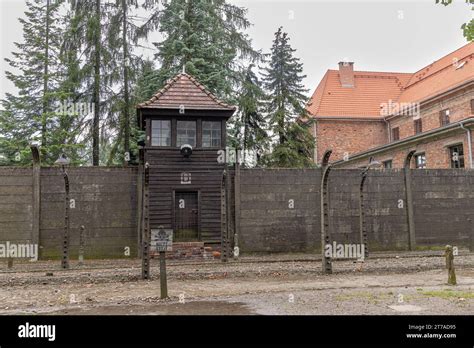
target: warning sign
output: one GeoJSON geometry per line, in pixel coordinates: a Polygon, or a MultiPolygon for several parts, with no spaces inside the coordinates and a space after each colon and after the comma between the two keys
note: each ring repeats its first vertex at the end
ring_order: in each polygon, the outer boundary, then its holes
{"type": "Polygon", "coordinates": [[[152,251],[161,252],[168,251],[172,251],[173,229],[151,229],[151,241],[150,246],[152,251]]]}

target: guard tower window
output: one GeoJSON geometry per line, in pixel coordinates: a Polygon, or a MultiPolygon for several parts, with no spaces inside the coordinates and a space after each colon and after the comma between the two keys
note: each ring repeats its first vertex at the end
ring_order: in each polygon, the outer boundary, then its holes
{"type": "Polygon", "coordinates": [[[152,135],[151,133],[152,141],[152,146],[171,146],[171,120],[152,120],[152,135]]]}
{"type": "Polygon", "coordinates": [[[178,148],[179,147],[185,144],[188,144],[195,148],[196,144],[196,121],[177,121],[177,140],[176,144],[178,148]]]}
{"type": "Polygon", "coordinates": [[[221,122],[209,121],[202,121],[202,147],[221,147],[221,122]]]}

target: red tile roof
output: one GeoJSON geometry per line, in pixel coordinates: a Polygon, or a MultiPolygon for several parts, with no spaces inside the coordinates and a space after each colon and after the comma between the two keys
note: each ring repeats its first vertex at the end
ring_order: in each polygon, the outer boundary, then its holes
{"type": "Polygon", "coordinates": [[[316,117],[334,117],[382,119],[381,104],[391,102],[418,102],[448,90],[474,78],[474,43],[470,43],[443,57],[415,73],[370,72],[354,71],[355,88],[342,87],[339,78],[339,70],[328,70],[313,94],[307,107],[310,114],[316,117]]]}
{"type": "Polygon", "coordinates": [[[328,70],[310,100],[308,107],[310,114],[316,116],[341,117],[366,118],[380,117],[380,107],[381,103],[387,103],[390,99],[394,101],[398,99],[402,92],[403,86],[407,83],[412,74],[395,73],[354,71],[355,88],[350,88],[342,87],[339,78],[339,71],[335,70],[328,70]]]}
{"type": "Polygon", "coordinates": [[[197,110],[225,110],[232,111],[236,109],[236,108],[221,101],[191,76],[185,73],[180,73],[173,78],[159,91],[149,100],[136,106],[139,108],[166,109],[180,109],[183,105],[186,109],[197,110]]]}
{"type": "Polygon", "coordinates": [[[470,43],[436,61],[413,74],[400,97],[399,102],[418,102],[443,92],[474,78],[474,43],[470,43]]]}

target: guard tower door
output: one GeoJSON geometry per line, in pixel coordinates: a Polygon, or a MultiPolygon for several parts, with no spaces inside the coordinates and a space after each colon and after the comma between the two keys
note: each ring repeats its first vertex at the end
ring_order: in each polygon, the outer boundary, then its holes
{"type": "Polygon", "coordinates": [[[198,192],[175,192],[175,208],[174,206],[175,224],[174,241],[179,242],[199,241],[198,220],[199,213],[198,206],[198,192]]]}

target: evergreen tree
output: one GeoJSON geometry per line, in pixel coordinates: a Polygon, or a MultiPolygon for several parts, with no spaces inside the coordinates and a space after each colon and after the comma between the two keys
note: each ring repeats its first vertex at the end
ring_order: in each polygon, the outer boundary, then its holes
{"type": "Polygon", "coordinates": [[[276,144],[270,154],[264,155],[261,161],[263,165],[271,167],[294,168],[299,168],[314,167],[315,165],[312,159],[315,144],[314,139],[311,133],[311,127],[315,121],[309,120],[304,120],[299,119],[288,125],[284,136],[285,140],[282,144],[276,144]]]}
{"type": "Polygon", "coordinates": [[[310,121],[306,121],[307,112],[305,106],[308,98],[303,94],[309,91],[304,88],[302,81],[306,77],[303,73],[303,67],[298,58],[294,56],[295,49],[290,46],[288,35],[280,27],[276,33],[271,50],[270,59],[263,81],[270,98],[267,107],[267,116],[270,129],[276,139],[272,153],[265,156],[265,163],[270,166],[285,167],[299,167],[312,165],[311,155],[314,148],[314,140],[310,132],[310,121]]]}
{"type": "Polygon", "coordinates": [[[228,3],[224,0],[173,0],[164,3],[163,10],[157,6],[152,6],[150,19],[145,23],[144,28],[155,28],[159,25],[159,32],[164,36],[164,40],[155,44],[157,50],[156,57],[161,65],[155,76],[151,81],[159,83],[150,89],[157,90],[165,84],[166,80],[181,72],[184,65],[187,73],[192,75],[218,97],[231,102],[235,101],[234,89],[238,86],[238,74],[243,68],[243,60],[259,58],[259,53],[252,49],[250,39],[242,31],[249,27],[250,23],[246,18],[246,9],[228,3]]]}
{"type": "Polygon", "coordinates": [[[231,138],[234,138],[235,145],[231,141],[230,143],[242,151],[242,160],[245,166],[247,163],[248,154],[256,155],[256,161],[259,162],[260,154],[267,150],[267,142],[268,136],[266,128],[267,128],[264,112],[265,102],[267,98],[261,82],[257,76],[253,71],[255,65],[251,64],[244,73],[242,77],[242,85],[238,92],[237,98],[238,112],[233,118],[235,123],[233,129],[230,130],[231,138]]]}
{"type": "MultiPolygon", "coordinates": [[[[115,7],[110,18],[110,25],[107,34],[110,48],[113,55],[113,59],[115,67],[114,82],[117,86],[118,91],[114,96],[113,104],[120,117],[115,123],[118,125],[117,135],[110,151],[107,162],[108,164],[124,162],[124,154],[127,153],[133,157],[137,155],[137,148],[135,135],[137,135],[136,122],[131,122],[131,115],[135,114],[134,110],[137,103],[136,94],[132,93],[133,86],[137,83],[138,75],[144,68],[144,62],[142,58],[134,53],[134,49],[138,44],[139,39],[147,38],[151,28],[141,27],[137,24],[137,18],[134,12],[140,7],[138,0],[116,0],[115,7]]],[[[141,4],[147,6],[147,2],[141,4]]]]}
{"type": "Polygon", "coordinates": [[[134,88],[134,97],[140,102],[148,100],[158,91],[158,86],[160,86],[161,82],[158,76],[157,71],[155,68],[155,63],[151,60],[147,60],[143,62],[142,69],[138,76],[137,82],[134,88]]]}
{"type": "Polygon", "coordinates": [[[95,167],[106,160],[103,153],[101,158],[100,147],[108,144],[113,134],[108,133],[111,125],[106,123],[113,119],[105,116],[114,113],[113,98],[116,93],[113,89],[114,82],[116,82],[118,74],[111,50],[109,39],[104,33],[108,32],[110,24],[109,16],[117,4],[98,0],[71,0],[71,8],[74,13],[75,35],[69,38],[80,46],[81,64],[80,79],[83,90],[82,94],[83,100],[91,101],[93,105],[93,114],[91,122],[90,134],[84,140],[92,139],[92,163],[95,167]]]}
{"type": "Polygon", "coordinates": [[[33,142],[41,144],[42,159],[44,163],[52,163],[58,156],[58,134],[61,130],[54,111],[54,103],[60,93],[61,73],[59,67],[61,39],[62,35],[61,21],[58,12],[63,1],[42,0],[26,1],[27,9],[24,18],[18,19],[23,26],[23,43],[14,43],[18,51],[12,53],[14,59],[5,59],[11,67],[18,70],[18,74],[7,71],[6,76],[14,85],[18,91],[18,94],[7,93],[5,99],[1,101],[2,110],[0,112],[0,151],[4,154],[0,160],[4,164],[29,164],[31,160],[29,144],[33,142]]]}

